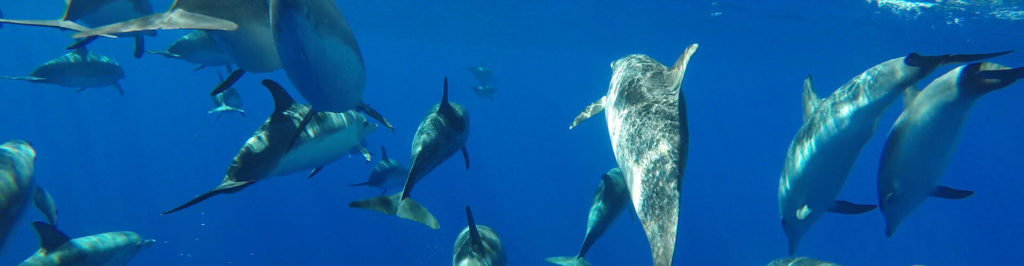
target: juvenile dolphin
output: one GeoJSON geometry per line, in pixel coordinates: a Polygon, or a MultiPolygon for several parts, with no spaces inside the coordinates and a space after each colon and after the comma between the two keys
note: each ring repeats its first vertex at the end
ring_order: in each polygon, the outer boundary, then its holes
{"type": "Polygon", "coordinates": [[[767,266],[841,266],[835,263],[823,261],[811,258],[803,257],[793,257],[789,258],[782,258],[771,261],[767,266]]]}
{"type": "MultiPolygon", "coordinates": [[[[271,22],[275,45],[283,68],[295,87],[316,111],[342,112],[354,109],[361,110],[393,131],[393,126],[377,112],[362,102],[365,82],[365,71],[362,56],[354,35],[333,0],[270,0],[271,22]]],[[[304,127],[305,122],[299,126],[304,127]]]]}
{"type": "Polygon", "coordinates": [[[164,51],[148,51],[149,53],[183,60],[190,63],[199,64],[199,67],[193,70],[198,70],[210,66],[225,66],[230,67],[231,63],[231,57],[220,48],[215,40],[204,30],[195,30],[190,33],[180,38],[176,41],[164,51]]]}
{"type": "Polygon", "coordinates": [[[19,265],[24,266],[97,265],[126,265],[138,252],[154,243],[154,239],[143,239],[138,233],[127,231],[110,232],[71,239],[52,225],[41,222],[34,222],[33,224],[41,240],[41,247],[37,252],[19,265]]]}
{"type": "Polygon", "coordinates": [[[488,84],[490,85],[479,85],[470,87],[476,95],[481,96],[479,97],[490,98],[496,91],[496,85],[492,85],[488,84]]]}
{"type": "Polygon", "coordinates": [[[584,120],[604,110],[612,147],[619,167],[624,174],[634,208],[645,230],[651,249],[654,265],[661,266],[671,265],[674,251],[678,216],[680,187],[687,157],[688,135],[684,98],[680,88],[688,62],[698,46],[694,43],[685,50],[672,67],[668,68],[646,55],[633,54],[620,58],[611,64],[613,72],[607,95],[588,106],[572,123],[570,130],[584,120]]]}
{"type": "Polygon", "coordinates": [[[0,249],[1,251],[7,236],[23,212],[25,205],[31,200],[35,205],[47,218],[50,223],[56,223],[57,217],[55,205],[51,195],[35,184],[34,179],[34,167],[35,151],[29,143],[21,140],[13,140],[0,145],[0,249]]]}
{"type": "Polygon", "coordinates": [[[629,200],[629,191],[626,184],[621,170],[617,168],[613,168],[602,176],[602,181],[595,192],[593,202],[589,212],[586,235],[578,255],[570,257],[551,257],[546,259],[548,262],[560,265],[571,266],[587,266],[591,264],[583,258],[592,245],[599,239],[627,204],[629,200]]]}
{"type": "MultiPolygon", "coordinates": [[[[245,115],[245,111],[241,109],[242,105],[241,96],[234,87],[232,87],[224,91],[215,95],[211,96],[215,107],[207,113],[217,113],[218,120],[224,112],[238,112],[244,119],[245,115]]],[[[218,70],[218,76],[221,82],[224,80],[222,75],[218,70]]]]}
{"type": "Polygon", "coordinates": [[[66,87],[79,88],[78,92],[91,88],[112,86],[118,90],[119,94],[123,95],[124,91],[118,81],[124,78],[124,71],[115,60],[105,56],[90,52],[83,47],[77,49],[62,56],[49,61],[38,67],[28,76],[18,77],[4,76],[0,78],[15,80],[22,80],[37,83],[51,84],[66,87]]]}
{"type": "MultiPolygon", "coordinates": [[[[86,31],[90,27],[95,27],[149,15],[153,13],[149,0],[67,0],[65,14],[61,19],[53,20],[0,20],[0,23],[6,23],[35,26],[51,27],[76,31],[86,31]],[[86,25],[84,26],[74,22],[76,21],[86,25]]],[[[135,41],[135,57],[141,57],[144,50],[144,44],[143,35],[155,36],[155,31],[144,31],[122,34],[118,36],[134,37],[135,41]]],[[[96,38],[86,38],[73,45],[69,49],[81,48],[96,38]]]]}
{"type": "Polygon", "coordinates": [[[455,242],[452,262],[454,266],[504,266],[506,263],[506,256],[502,245],[500,239],[494,230],[489,227],[482,225],[476,225],[469,206],[466,206],[466,213],[468,222],[468,226],[460,232],[455,242]]]}
{"type": "Polygon", "coordinates": [[[949,162],[970,108],[977,99],[990,92],[1003,88],[1024,77],[1024,67],[1011,69],[995,63],[974,63],[954,69],[934,80],[919,93],[910,90],[905,97],[906,107],[894,124],[884,147],[878,174],[878,200],[886,220],[886,235],[891,236],[902,221],[908,215],[929,196],[950,199],[961,199],[970,196],[973,192],[940,186],[942,175],[949,162]]]}
{"type": "Polygon", "coordinates": [[[292,148],[288,150],[287,145],[294,137],[299,122],[310,110],[309,106],[296,103],[278,83],[265,79],[262,84],[267,87],[273,97],[275,105],[274,111],[263,125],[247,141],[233,160],[221,184],[212,190],[201,195],[176,208],[162,214],[167,214],[186,208],[217,194],[236,192],[260,180],[276,176],[289,174],[304,170],[314,169],[314,174],[324,166],[348,154],[352,148],[359,144],[364,137],[376,129],[377,124],[369,123],[365,117],[353,111],[341,113],[323,112],[315,113],[308,127],[300,133],[298,140],[292,148]]]}
{"type": "Polygon", "coordinates": [[[381,189],[381,195],[385,194],[388,189],[402,187],[409,171],[406,167],[396,160],[389,158],[385,149],[384,146],[381,146],[381,160],[376,164],[367,181],[365,182],[348,185],[351,186],[369,186],[381,189]]]}
{"type": "Polygon", "coordinates": [[[871,137],[882,113],[904,90],[932,72],[940,65],[984,59],[1008,53],[1003,52],[987,54],[924,56],[913,53],[906,56],[888,60],[872,67],[850,80],[826,99],[818,99],[813,90],[810,77],[805,80],[803,98],[804,121],[787,151],[786,160],[780,178],[778,190],[779,212],[784,230],[789,240],[789,253],[793,254],[803,236],[826,211],[847,214],[857,214],[872,210],[876,206],[858,204],[835,200],[845,182],[846,178],[862,147],[871,137]]]}
{"type": "Polygon", "coordinates": [[[465,143],[469,134],[469,114],[460,104],[448,101],[448,89],[447,78],[445,78],[442,98],[440,103],[434,106],[418,127],[412,143],[412,163],[401,193],[388,196],[382,196],[350,203],[350,207],[369,209],[411,220],[421,223],[435,229],[439,228],[435,218],[424,208],[410,198],[410,193],[414,185],[421,180],[432,170],[460,150],[462,151],[467,171],[469,167],[469,157],[465,147],[465,143]]]}

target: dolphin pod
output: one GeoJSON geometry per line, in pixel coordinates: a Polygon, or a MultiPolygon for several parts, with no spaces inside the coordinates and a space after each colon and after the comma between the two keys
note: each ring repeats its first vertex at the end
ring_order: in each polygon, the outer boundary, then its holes
{"type": "Polygon", "coordinates": [[[789,254],[793,254],[803,236],[826,211],[847,214],[857,214],[872,210],[876,206],[835,200],[841,189],[861,149],[874,133],[878,121],[883,112],[904,90],[925,77],[941,65],[985,59],[1005,54],[1010,52],[999,53],[958,55],[923,56],[916,53],[888,60],[872,67],[853,78],[825,99],[819,99],[814,93],[810,76],[805,80],[803,97],[804,122],[798,131],[787,151],[785,164],[779,180],[778,194],[779,210],[782,226],[788,238],[789,254]]]}

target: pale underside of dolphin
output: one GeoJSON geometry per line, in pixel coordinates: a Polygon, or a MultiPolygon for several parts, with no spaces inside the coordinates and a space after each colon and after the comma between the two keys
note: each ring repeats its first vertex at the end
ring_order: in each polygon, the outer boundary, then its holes
{"type": "MultiPolygon", "coordinates": [[[[194,30],[176,41],[164,51],[146,51],[149,53],[159,55],[169,58],[180,59],[190,63],[199,64],[198,68],[192,69],[195,71],[210,66],[225,66],[230,74],[232,61],[230,56],[222,50],[214,39],[204,30],[194,30]]],[[[225,81],[221,78],[221,82],[225,81]]]]}
{"type": "Polygon", "coordinates": [[[234,193],[255,182],[268,178],[316,168],[315,173],[322,167],[348,154],[352,148],[360,143],[363,137],[376,128],[376,124],[371,124],[361,115],[352,111],[341,113],[319,112],[314,115],[311,123],[300,132],[296,130],[300,121],[310,110],[309,106],[296,103],[278,83],[264,79],[263,83],[272,94],[275,104],[274,111],[267,120],[248,140],[233,160],[221,184],[217,187],[164,214],[171,213],[189,207],[215,195],[226,193],[234,193]],[[294,138],[298,140],[290,150],[288,145],[294,138]],[[301,134],[298,139],[293,134],[301,134]]]}
{"type": "Polygon", "coordinates": [[[952,199],[962,199],[971,196],[974,192],[940,186],[943,174],[950,161],[970,109],[976,100],[987,93],[1003,88],[1024,77],[1024,67],[1012,69],[993,63],[974,63],[954,69],[936,79],[919,92],[909,90],[905,97],[905,109],[893,125],[883,150],[878,175],[878,200],[886,220],[886,235],[891,237],[901,221],[929,197],[952,199]]]}
{"type": "Polygon", "coordinates": [[[675,244],[678,217],[680,186],[682,181],[688,149],[688,134],[684,98],[680,88],[689,60],[697,49],[697,44],[692,44],[685,50],[672,67],[668,68],[645,55],[630,55],[619,59],[612,64],[613,72],[607,95],[587,107],[574,120],[570,129],[591,116],[604,111],[614,154],[620,168],[624,174],[634,208],[643,226],[650,244],[654,265],[671,265],[675,244]]]}
{"type": "Polygon", "coordinates": [[[926,56],[913,53],[906,56],[888,60],[872,67],[853,78],[825,99],[819,99],[814,93],[809,76],[805,81],[803,99],[804,121],[787,151],[785,164],[779,180],[778,197],[781,221],[789,242],[789,251],[792,255],[803,236],[826,211],[847,214],[855,214],[867,212],[876,206],[834,200],[845,182],[846,178],[862,147],[874,133],[878,120],[886,108],[906,89],[936,69],[939,65],[984,59],[1008,53],[1002,53],[926,56]]]}
{"type": "Polygon", "coordinates": [[[589,211],[586,235],[580,250],[576,256],[566,257],[550,257],[545,260],[558,265],[573,266],[586,266],[591,264],[583,258],[591,247],[603,234],[620,213],[627,204],[630,198],[628,189],[621,171],[617,167],[602,175],[602,181],[595,192],[592,204],[589,211]]]}

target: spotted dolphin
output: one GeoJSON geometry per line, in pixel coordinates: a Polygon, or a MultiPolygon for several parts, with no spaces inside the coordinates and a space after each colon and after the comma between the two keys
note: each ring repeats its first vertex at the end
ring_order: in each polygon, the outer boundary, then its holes
{"type": "Polygon", "coordinates": [[[902,221],[907,216],[929,196],[950,199],[961,199],[970,196],[973,192],[940,186],[943,173],[949,163],[968,113],[974,102],[987,93],[1001,89],[1024,77],[1024,67],[1011,69],[995,63],[974,63],[954,69],[934,80],[920,92],[908,91],[905,108],[892,127],[882,153],[878,177],[878,201],[886,220],[886,235],[891,236],[902,221]]]}
{"type": "Polygon", "coordinates": [[[381,148],[381,160],[376,164],[367,181],[349,185],[350,186],[369,186],[381,189],[381,195],[385,194],[388,189],[402,187],[409,171],[406,167],[396,160],[389,157],[383,145],[381,148]]]}
{"type": "MultiPolygon", "coordinates": [[[[147,0],[67,0],[65,14],[61,19],[53,20],[6,20],[0,19],[0,23],[5,23],[25,25],[51,27],[76,31],[87,31],[89,27],[96,27],[153,14],[151,3],[147,0]],[[81,22],[83,25],[74,22],[81,22]]],[[[144,51],[144,42],[143,35],[155,36],[155,31],[141,31],[122,34],[118,36],[133,37],[135,40],[135,57],[141,57],[144,51]]],[[[95,37],[81,39],[68,49],[75,49],[84,46],[95,39],[95,37]]],[[[115,36],[106,35],[110,38],[115,36]]]]}
{"type": "Polygon", "coordinates": [[[20,140],[13,140],[0,145],[0,249],[1,251],[7,236],[23,212],[25,205],[31,200],[35,205],[47,218],[50,223],[57,223],[57,210],[51,195],[35,184],[34,173],[34,161],[36,153],[32,146],[27,142],[20,140]]]}
{"type": "Polygon", "coordinates": [[[319,112],[315,114],[309,126],[303,131],[294,146],[288,149],[287,144],[292,140],[299,122],[310,110],[310,106],[296,103],[278,83],[265,79],[262,84],[267,87],[274,99],[275,107],[273,112],[266,121],[247,141],[233,160],[221,184],[215,188],[193,199],[182,205],[164,213],[168,214],[189,207],[215,195],[236,192],[258,181],[276,176],[285,175],[305,170],[313,169],[314,174],[324,166],[347,155],[353,147],[359,144],[364,137],[376,129],[377,125],[369,122],[364,116],[353,111],[341,113],[319,112]]]}
{"type": "Polygon", "coordinates": [[[412,162],[402,192],[387,196],[382,196],[350,203],[350,207],[373,210],[415,221],[435,229],[439,228],[437,221],[424,207],[412,200],[410,196],[413,186],[424,178],[428,173],[461,149],[467,170],[469,166],[469,158],[465,145],[469,132],[469,115],[465,108],[454,102],[448,101],[448,83],[445,77],[441,102],[433,107],[417,128],[412,145],[412,162]]]}
{"type": "Polygon", "coordinates": [[[595,192],[594,198],[589,212],[586,235],[579,253],[575,256],[567,257],[550,257],[545,260],[558,265],[573,266],[587,266],[591,264],[583,258],[592,245],[599,239],[627,204],[629,200],[629,191],[626,184],[621,170],[617,168],[613,168],[602,176],[602,181],[595,192]]]}
{"type": "Polygon", "coordinates": [[[505,266],[507,258],[500,239],[495,231],[490,227],[476,224],[469,206],[465,207],[468,225],[459,234],[455,242],[452,263],[453,266],[505,266]]]}
{"type": "Polygon", "coordinates": [[[654,265],[661,266],[671,265],[675,244],[678,216],[680,187],[686,162],[688,145],[688,132],[684,98],[680,88],[688,62],[698,46],[692,43],[669,69],[648,56],[636,54],[623,57],[612,63],[613,73],[607,94],[584,109],[570,125],[570,130],[584,120],[604,110],[608,129],[614,154],[619,167],[624,174],[635,212],[640,219],[650,244],[654,265]]]}
{"type": "Polygon", "coordinates": [[[944,64],[979,60],[1009,53],[1009,52],[987,54],[924,56],[914,53],[905,56],[888,60],[872,67],[853,78],[824,100],[815,96],[809,76],[804,82],[803,105],[804,121],[787,151],[785,164],[780,177],[778,191],[779,212],[783,228],[789,240],[789,253],[793,254],[803,236],[825,212],[849,214],[863,213],[875,208],[875,206],[835,200],[845,182],[846,178],[862,147],[874,133],[878,121],[884,110],[906,89],[944,64]]]}
{"type": "Polygon", "coordinates": [[[41,240],[41,247],[37,252],[18,265],[26,266],[97,265],[125,265],[143,249],[153,244],[156,240],[150,239],[145,239],[135,232],[125,231],[110,232],[71,239],[51,224],[40,222],[34,222],[33,224],[41,240]]]}
{"type": "Polygon", "coordinates": [[[37,68],[28,76],[18,77],[4,76],[0,78],[15,80],[20,80],[38,83],[51,84],[66,87],[79,88],[78,92],[91,88],[111,86],[118,90],[119,94],[124,95],[124,90],[118,82],[124,78],[124,72],[120,65],[114,60],[105,56],[90,52],[82,47],[45,63],[37,68]]]}
{"type": "Polygon", "coordinates": [[[200,64],[193,70],[198,70],[205,67],[224,66],[230,68],[231,62],[231,57],[219,47],[216,41],[204,30],[195,30],[190,33],[180,38],[176,41],[164,51],[146,51],[150,53],[170,58],[181,59],[189,63],[200,64]]]}

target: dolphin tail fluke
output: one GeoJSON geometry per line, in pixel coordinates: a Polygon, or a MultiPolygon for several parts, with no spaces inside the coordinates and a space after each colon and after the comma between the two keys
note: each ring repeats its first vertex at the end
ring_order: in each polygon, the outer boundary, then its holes
{"type": "Polygon", "coordinates": [[[124,90],[122,86],[118,83],[114,83],[112,86],[118,91],[119,95],[123,96],[124,94],[124,90]]]}
{"type": "Polygon", "coordinates": [[[544,260],[553,264],[565,266],[591,266],[591,264],[583,258],[575,256],[567,256],[563,257],[549,257],[544,260]]]}
{"type": "Polygon", "coordinates": [[[238,25],[230,21],[187,11],[183,9],[178,8],[168,12],[159,13],[91,29],[79,32],[72,37],[79,38],[101,35],[109,35],[123,33],[163,29],[194,29],[217,30],[233,30],[237,29],[238,25]]]}
{"type": "Polygon", "coordinates": [[[36,207],[38,209],[45,215],[49,224],[56,225],[58,220],[57,213],[57,208],[54,200],[51,194],[50,194],[39,186],[36,186],[33,195],[33,200],[36,207]]]}
{"type": "Polygon", "coordinates": [[[238,191],[251,184],[255,182],[255,180],[250,180],[248,181],[239,182],[235,181],[227,181],[223,183],[219,186],[203,194],[198,196],[191,200],[171,210],[161,213],[161,215],[164,215],[179,211],[194,205],[213,196],[220,194],[227,193],[232,193],[238,191]]]}
{"type": "Polygon", "coordinates": [[[605,106],[606,96],[601,97],[601,98],[587,106],[573,121],[569,128],[570,130],[577,126],[581,122],[603,111],[605,106]]]}
{"type": "Polygon", "coordinates": [[[435,218],[427,209],[411,198],[401,199],[401,193],[397,193],[391,195],[375,197],[350,203],[348,207],[358,208],[376,211],[389,215],[393,215],[405,219],[417,222],[436,230],[440,228],[435,218]]]}
{"type": "MultiPolygon", "coordinates": [[[[228,77],[228,78],[219,83],[218,86],[213,89],[210,94],[212,96],[219,94],[225,91],[235,84],[246,72],[246,71],[240,68],[231,72],[228,77]]],[[[266,87],[267,83],[268,79],[263,82],[266,87]]],[[[277,87],[281,87],[278,84],[277,87]]]]}
{"type": "Polygon", "coordinates": [[[395,131],[393,125],[384,117],[377,111],[371,107],[367,104],[363,103],[356,108],[357,110],[362,112],[381,123],[382,125],[386,127],[394,133],[395,131]]]}
{"type": "Polygon", "coordinates": [[[848,201],[843,201],[837,200],[834,204],[828,211],[831,212],[843,214],[859,214],[867,212],[872,210],[876,208],[876,205],[864,204],[858,204],[852,203],[848,201]]]}
{"type": "Polygon", "coordinates": [[[229,106],[224,105],[215,108],[207,112],[211,114],[215,113],[228,112],[228,111],[232,112],[236,112],[240,113],[244,118],[245,116],[245,111],[241,109],[229,106]]]}
{"type": "Polygon", "coordinates": [[[957,63],[963,63],[986,59],[1008,54],[1014,52],[1012,50],[1002,52],[979,54],[957,54],[945,55],[929,56],[912,53],[908,55],[904,58],[904,64],[917,67],[933,67],[941,65],[957,63]]]}

